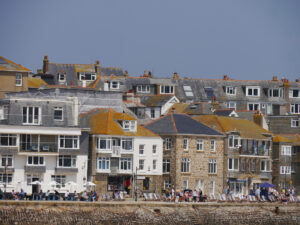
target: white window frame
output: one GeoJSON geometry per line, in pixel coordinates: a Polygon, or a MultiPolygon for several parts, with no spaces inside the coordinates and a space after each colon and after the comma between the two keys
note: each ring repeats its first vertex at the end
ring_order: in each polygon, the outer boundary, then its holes
{"type": "Polygon", "coordinates": [[[29,166],[45,166],[45,157],[43,156],[27,156],[27,158],[26,165],[29,166]],[[37,157],[38,159],[38,164],[34,164],[34,158],[37,157]],[[31,161],[32,161],[31,165],[29,162],[29,158],[33,158],[32,159],[31,161]],[[42,157],[43,158],[43,162],[41,165],[40,161],[42,157]]]}
{"type": "Polygon", "coordinates": [[[96,170],[104,172],[110,172],[110,165],[111,167],[110,157],[97,157],[96,164],[96,170]],[[100,163],[99,165],[100,161],[101,163],[101,168],[99,168],[100,166],[99,167],[100,163]]]}
{"type": "Polygon", "coordinates": [[[90,73],[80,72],[79,75],[79,80],[82,81],[92,81],[96,80],[97,76],[96,77],[96,73],[90,73]],[[87,80],[86,77],[87,74],[90,74],[91,75],[91,79],[87,80]]]}
{"type": "Polygon", "coordinates": [[[22,116],[23,116],[22,120],[24,125],[40,125],[41,121],[41,109],[40,107],[32,106],[25,106],[23,107],[22,108],[22,116]],[[32,108],[32,113],[33,114],[29,115],[29,109],[32,108]],[[26,114],[24,114],[24,110],[26,107],[26,114]],[[29,122],[29,119],[32,119],[32,122],[29,122]],[[25,122],[24,123],[24,118],[26,118],[25,122]]]}
{"type": "Polygon", "coordinates": [[[145,169],[145,160],[144,159],[140,159],[139,162],[139,169],[140,171],[144,171],[145,169]]]}
{"type": "Polygon", "coordinates": [[[208,173],[211,174],[216,174],[217,172],[217,160],[215,159],[209,159],[208,168],[208,173]]]}
{"type": "Polygon", "coordinates": [[[299,126],[299,118],[295,119],[296,118],[291,118],[291,127],[294,128],[298,128],[299,126]]]}
{"type": "Polygon", "coordinates": [[[239,159],[237,158],[228,158],[228,170],[231,171],[239,171],[239,159]],[[230,165],[231,163],[231,167],[230,165]]]}
{"type": "Polygon", "coordinates": [[[227,102],[227,108],[236,110],[236,102],[230,101],[231,102],[227,102]]]}
{"type": "Polygon", "coordinates": [[[170,159],[163,159],[163,173],[170,173],[170,159]]]}
{"type": "Polygon", "coordinates": [[[260,171],[263,172],[270,172],[271,170],[271,161],[266,159],[261,159],[260,164],[260,171]]]}
{"type": "Polygon", "coordinates": [[[57,156],[57,167],[60,168],[76,168],[77,166],[77,158],[75,154],[75,156],[73,155],[61,155],[57,156]],[[70,166],[66,166],[65,163],[64,159],[65,161],[65,159],[68,160],[70,159],[70,166]],[[60,160],[62,161],[61,166],[60,164],[60,160]]]}
{"type": "Polygon", "coordinates": [[[294,104],[290,104],[290,110],[291,114],[300,114],[300,103],[292,103],[294,104]]]}
{"type": "Polygon", "coordinates": [[[291,174],[291,166],[280,166],[280,174],[291,174]]]}
{"type": "Polygon", "coordinates": [[[145,153],[145,145],[144,144],[140,144],[139,147],[139,155],[144,155],[145,153]]]}
{"type": "Polygon", "coordinates": [[[216,150],[216,141],[214,140],[210,140],[210,150],[211,152],[215,152],[216,150]]]}
{"type": "Polygon", "coordinates": [[[22,86],[23,75],[20,73],[16,73],[16,86],[22,86]]]}
{"type": "Polygon", "coordinates": [[[97,150],[106,151],[110,151],[112,146],[112,142],[111,138],[101,137],[96,137],[96,148],[97,150]],[[102,149],[101,142],[104,144],[105,142],[105,147],[103,148],[102,149]]]}
{"type": "Polygon", "coordinates": [[[181,172],[184,173],[190,173],[190,166],[191,160],[188,158],[182,158],[181,161],[181,172]]]}
{"type": "Polygon", "coordinates": [[[136,88],[137,92],[138,93],[150,93],[150,85],[137,85],[137,90],[136,88]]]}
{"type": "Polygon", "coordinates": [[[0,183],[11,185],[13,180],[13,174],[6,173],[6,174],[4,173],[0,173],[0,183]]]}
{"type": "Polygon", "coordinates": [[[63,121],[63,115],[64,115],[63,111],[63,107],[54,107],[54,120],[57,121],[63,121]],[[56,115],[55,114],[56,111],[61,111],[61,119],[55,118],[56,115]]]}
{"type": "Polygon", "coordinates": [[[58,76],[58,81],[61,82],[65,82],[66,80],[66,74],[63,74],[59,73],[58,76]]]}
{"type": "Polygon", "coordinates": [[[172,147],[172,142],[171,138],[165,138],[165,150],[170,150],[172,147]]]}
{"type": "Polygon", "coordinates": [[[151,107],[153,108],[150,108],[150,115],[151,119],[154,119],[155,117],[156,112],[155,114],[155,108],[151,107]]]}
{"type": "Polygon", "coordinates": [[[184,138],[183,141],[183,148],[186,152],[189,148],[189,145],[188,138],[184,138]]]}
{"type": "Polygon", "coordinates": [[[249,102],[251,103],[247,103],[247,110],[252,111],[256,111],[260,110],[261,106],[260,103],[249,102]],[[252,109],[250,109],[250,105],[252,105],[252,109]],[[255,109],[256,107],[257,105],[257,109],[255,109]]]}
{"type": "Polygon", "coordinates": [[[197,151],[203,151],[204,150],[203,146],[204,148],[204,143],[203,139],[198,139],[197,142],[197,151]]]}
{"type": "Polygon", "coordinates": [[[292,88],[289,90],[289,98],[300,98],[300,89],[292,88]],[[298,92],[297,96],[294,96],[294,91],[298,91],[298,92]]]}
{"type": "Polygon", "coordinates": [[[170,180],[164,180],[163,187],[165,191],[167,188],[171,188],[172,185],[171,184],[170,180]]]}
{"type": "Polygon", "coordinates": [[[133,140],[132,138],[122,138],[121,142],[121,146],[122,150],[127,151],[132,151],[133,149],[133,143],[134,145],[133,140]],[[128,146],[132,147],[129,149],[127,149],[128,146]],[[130,144],[127,144],[127,142],[132,144],[128,145],[130,144]]]}
{"type": "Polygon", "coordinates": [[[0,167],[5,168],[3,167],[9,168],[13,168],[14,166],[14,156],[9,154],[2,154],[1,156],[0,154],[1,159],[1,163],[0,167]],[[8,162],[11,162],[11,165],[9,165],[10,163],[8,162]]]}
{"type": "Polygon", "coordinates": [[[228,147],[231,148],[237,148],[241,146],[241,140],[239,136],[237,135],[229,135],[228,138],[228,147]],[[232,139],[232,144],[230,140],[232,139]]]}
{"type": "Polygon", "coordinates": [[[236,95],[236,87],[228,86],[226,86],[226,95],[232,95],[232,96],[236,95]]]}
{"type": "Polygon", "coordinates": [[[17,147],[18,145],[18,136],[14,134],[0,134],[0,146],[3,147],[17,147]],[[7,140],[7,145],[2,145],[2,139],[8,139],[4,141],[6,142],[7,140]]]}
{"type": "Polygon", "coordinates": [[[79,136],[74,136],[64,135],[60,135],[59,138],[59,148],[62,149],[79,149],[79,144],[80,146],[79,140],[79,136]],[[66,147],[66,139],[71,139],[72,141],[72,147],[66,147]]]}
{"type": "Polygon", "coordinates": [[[256,160],[255,159],[251,159],[250,164],[250,168],[251,172],[255,172],[256,170],[256,160]]]}
{"type": "Polygon", "coordinates": [[[160,88],[160,94],[174,94],[175,93],[175,89],[174,85],[161,85],[160,88]],[[166,87],[168,87],[169,91],[170,92],[166,92],[166,87]]]}
{"type": "Polygon", "coordinates": [[[288,145],[281,145],[281,155],[284,156],[291,156],[292,154],[292,146],[288,145]]]}
{"type": "Polygon", "coordinates": [[[136,131],[136,121],[134,120],[123,120],[122,126],[123,124],[123,130],[128,131],[136,131]]]}
{"type": "Polygon", "coordinates": [[[120,166],[119,164],[120,171],[127,172],[131,172],[132,170],[132,158],[120,158],[120,163],[119,161],[120,166]]]}
{"type": "Polygon", "coordinates": [[[246,89],[246,96],[253,97],[260,97],[260,87],[258,86],[247,86],[246,89]],[[254,94],[255,90],[257,90],[257,95],[254,94]],[[252,93],[248,93],[250,92],[250,89],[252,93]]]}
{"type": "Polygon", "coordinates": [[[182,185],[182,190],[185,190],[189,188],[188,185],[188,180],[183,180],[182,185]]]}
{"type": "Polygon", "coordinates": [[[282,98],[283,96],[283,89],[281,88],[270,88],[268,93],[269,97],[274,98],[282,98]],[[278,91],[278,96],[274,96],[274,91],[278,91]]]}
{"type": "Polygon", "coordinates": [[[110,84],[110,89],[111,89],[115,90],[120,89],[120,82],[118,81],[111,81],[110,84]]]}
{"type": "Polygon", "coordinates": [[[157,145],[152,145],[152,154],[157,154],[157,145]]]}
{"type": "Polygon", "coordinates": [[[153,170],[157,170],[157,160],[155,159],[154,158],[152,163],[153,163],[152,167],[153,165],[153,170]]]}
{"type": "Polygon", "coordinates": [[[31,182],[32,184],[34,177],[35,179],[36,180],[41,181],[41,176],[38,174],[26,174],[26,182],[27,186],[31,186],[31,182]]]}
{"type": "Polygon", "coordinates": [[[59,184],[56,185],[56,188],[65,188],[66,184],[66,175],[51,175],[51,181],[55,181],[59,184]]]}

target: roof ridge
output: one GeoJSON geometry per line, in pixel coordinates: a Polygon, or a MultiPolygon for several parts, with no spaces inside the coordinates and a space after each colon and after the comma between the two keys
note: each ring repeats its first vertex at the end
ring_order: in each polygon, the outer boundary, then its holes
{"type": "Polygon", "coordinates": [[[175,121],[173,115],[175,113],[171,113],[171,118],[175,132],[178,133],[178,132],[175,121]]]}

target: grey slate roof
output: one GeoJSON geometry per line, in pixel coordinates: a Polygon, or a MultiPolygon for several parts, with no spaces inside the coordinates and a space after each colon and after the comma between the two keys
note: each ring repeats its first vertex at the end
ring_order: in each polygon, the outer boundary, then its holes
{"type": "Polygon", "coordinates": [[[173,114],[171,113],[159,119],[152,122],[145,126],[148,129],[158,134],[185,134],[206,135],[222,135],[222,134],[203,124],[193,119],[189,116],[184,114],[173,114]]]}
{"type": "Polygon", "coordinates": [[[123,74],[123,70],[120,68],[115,68],[105,67],[101,67],[101,75],[106,76],[121,76],[125,75],[123,74]]]}
{"type": "Polygon", "coordinates": [[[55,84],[58,84],[58,81],[57,74],[61,73],[66,74],[66,79],[67,85],[71,85],[72,84],[76,86],[78,85],[77,80],[74,64],[65,64],[49,63],[48,68],[48,74],[52,74],[53,75],[53,79],[55,84]]]}
{"type": "Polygon", "coordinates": [[[150,107],[157,106],[157,107],[165,105],[170,99],[174,97],[175,96],[169,95],[161,95],[155,96],[151,95],[153,96],[142,96],[140,97],[141,101],[142,104],[148,107],[150,107]]]}
{"type": "Polygon", "coordinates": [[[235,110],[232,109],[228,109],[230,110],[215,110],[214,113],[215,115],[220,116],[228,116],[235,110]]]}

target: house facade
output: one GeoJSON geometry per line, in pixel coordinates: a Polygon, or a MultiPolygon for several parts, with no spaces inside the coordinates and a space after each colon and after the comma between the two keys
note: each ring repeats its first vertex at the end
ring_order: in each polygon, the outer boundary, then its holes
{"type": "Polygon", "coordinates": [[[272,183],[272,134],[251,121],[236,118],[211,115],[194,116],[193,118],[213,128],[226,135],[224,146],[224,187],[229,186],[233,194],[249,194],[251,189],[255,189],[260,183],[272,183]]]}
{"type": "Polygon", "coordinates": [[[124,113],[120,113],[110,109],[100,109],[81,115],[81,122],[82,126],[90,126],[90,144],[89,161],[91,162],[89,170],[89,175],[97,185],[97,190],[101,193],[118,190],[133,194],[133,190],[137,188],[142,191],[155,192],[159,192],[161,188],[162,162],[162,139],[157,135],[138,124],[136,119],[124,113]]]}
{"type": "Polygon", "coordinates": [[[175,114],[171,113],[146,125],[145,127],[158,134],[164,139],[163,152],[163,174],[162,183],[163,189],[169,188],[174,186],[177,189],[201,189],[204,194],[214,193],[221,193],[223,188],[223,156],[224,144],[223,135],[199,122],[184,114],[175,114]]]}
{"type": "Polygon", "coordinates": [[[28,84],[27,82],[29,73],[32,71],[28,69],[5,58],[1,56],[0,57],[0,98],[4,98],[5,94],[5,93],[16,92],[27,91],[28,89],[28,84]]]}

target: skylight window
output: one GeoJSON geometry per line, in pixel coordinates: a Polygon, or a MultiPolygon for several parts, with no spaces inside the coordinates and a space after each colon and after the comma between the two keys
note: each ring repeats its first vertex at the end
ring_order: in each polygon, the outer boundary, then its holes
{"type": "Polygon", "coordinates": [[[191,86],[183,86],[184,92],[185,90],[185,95],[188,97],[193,97],[194,96],[192,91],[191,86]]]}
{"type": "Polygon", "coordinates": [[[208,98],[213,98],[214,96],[214,92],[212,87],[205,87],[204,89],[206,94],[208,98]]]}

